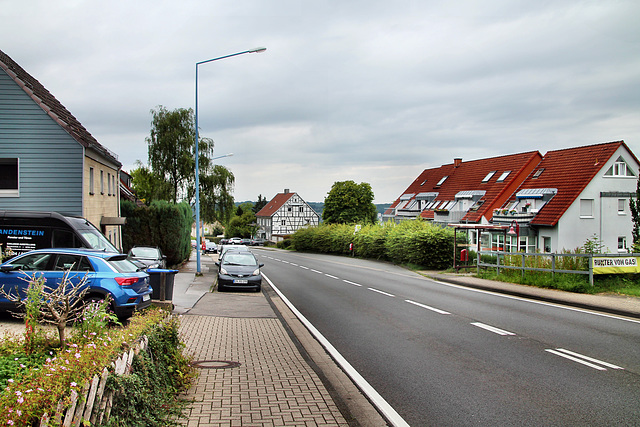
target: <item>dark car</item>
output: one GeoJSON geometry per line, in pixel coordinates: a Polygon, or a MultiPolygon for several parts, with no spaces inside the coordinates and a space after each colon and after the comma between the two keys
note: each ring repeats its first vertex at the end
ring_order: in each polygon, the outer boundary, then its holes
{"type": "Polygon", "coordinates": [[[162,269],[166,268],[166,256],[162,254],[161,250],[156,247],[139,246],[135,246],[129,251],[128,255],[128,259],[144,264],[145,268],[158,268],[162,269]]]}
{"type": "Polygon", "coordinates": [[[218,278],[218,291],[222,291],[228,289],[252,289],[258,292],[261,290],[261,279],[260,268],[265,264],[260,264],[251,252],[244,250],[230,250],[225,252],[220,261],[215,263],[219,267],[218,278]]]}
{"type": "Polygon", "coordinates": [[[262,246],[265,244],[265,240],[262,238],[255,238],[251,240],[250,245],[253,246],[262,246]]]}
{"type": "MultiPolygon", "coordinates": [[[[149,275],[127,259],[127,255],[84,249],[57,249],[53,248],[31,251],[15,257],[0,265],[0,285],[9,295],[24,297],[28,286],[28,277],[35,275],[44,277],[46,286],[57,289],[67,271],[67,279],[72,283],[76,284],[86,278],[87,292],[84,297],[88,302],[103,299],[109,294],[112,301],[112,309],[121,320],[130,317],[134,311],[150,305],[152,289],[149,284],[149,275]]],[[[0,294],[0,310],[15,309],[15,303],[0,294]]]]}

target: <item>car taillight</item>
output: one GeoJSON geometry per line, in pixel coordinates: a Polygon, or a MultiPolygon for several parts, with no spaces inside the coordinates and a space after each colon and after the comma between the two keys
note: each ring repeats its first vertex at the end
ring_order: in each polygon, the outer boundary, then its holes
{"type": "Polygon", "coordinates": [[[134,284],[138,281],[138,278],[134,277],[130,278],[131,277],[116,277],[115,279],[117,283],[121,286],[130,286],[134,284]]]}

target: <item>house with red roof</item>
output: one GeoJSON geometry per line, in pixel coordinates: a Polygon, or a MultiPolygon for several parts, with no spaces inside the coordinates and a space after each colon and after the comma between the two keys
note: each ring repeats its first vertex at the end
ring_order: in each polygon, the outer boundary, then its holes
{"type": "Polygon", "coordinates": [[[122,165],[115,154],[100,144],[78,120],[39,82],[2,51],[0,51],[0,169],[0,210],[49,211],[86,218],[102,231],[116,247],[121,247],[121,237],[120,226],[125,222],[120,216],[120,181],[119,172],[122,165]]]}
{"type": "Polygon", "coordinates": [[[470,238],[474,244],[480,236],[482,247],[504,249],[508,251],[547,252],[575,249],[594,237],[611,252],[626,252],[631,243],[632,222],[629,210],[629,199],[634,196],[640,167],[637,158],[622,141],[551,151],[543,156],[536,151],[465,162],[455,158],[454,163],[423,171],[385,213],[384,219],[396,221],[418,217],[445,225],[457,224],[500,225],[514,229],[508,234],[502,231],[471,231],[470,238]]]}
{"type": "Polygon", "coordinates": [[[630,198],[635,196],[640,162],[623,141],[619,141],[546,152],[542,160],[505,203],[493,213],[493,224],[516,224],[517,236],[507,236],[507,250],[513,251],[518,250],[549,252],[557,252],[563,249],[571,250],[583,246],[587,240],[596,237],[608,253],[627,252],[633,242],[631,234],[633,225],[629,207],[630,198]]]}
{"type": "Polygon", "coordinates": [[[263,238],[269,241],[278,241],[283,240],[284,236],[292,234],[300,228],[319,225],[319,215],[296,193],[285,189],[283,193],[279,193],[256,214],[258,228],[257,237],[263,238]]]}

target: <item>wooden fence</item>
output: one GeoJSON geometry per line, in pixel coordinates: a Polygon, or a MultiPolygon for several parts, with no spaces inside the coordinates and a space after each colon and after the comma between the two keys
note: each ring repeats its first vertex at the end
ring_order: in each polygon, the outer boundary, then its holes
{"type": "MultiPolygon", "coordinates": [[[[106,382],[110,371],[105,367],[100,375],[95,374],[91,381],[84,384],[82,393],[78,394],[74,389],[71,393],[71,404],[65,408],[60,401],[55,412],[50,416],[47,412],[41,417],[39,425],[45,427],[51,425],[61,425],[65,427],[77,427],[84,425],[83,422],[88,421],[93,425],[108,419],[112,408],[113,392],[105,392],[106,382]]],[[[148,338],[144,335],[139,342],[115,360],[111,365],[115,374],[120,375],[130,374],[133,357],[146,349],[148,345],[148,338]]]]}

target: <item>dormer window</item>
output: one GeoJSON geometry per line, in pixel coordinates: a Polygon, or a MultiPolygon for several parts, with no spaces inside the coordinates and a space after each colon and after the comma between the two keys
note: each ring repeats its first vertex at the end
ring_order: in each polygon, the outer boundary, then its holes
{"type": "Polygon", "coordinates": [[[492,171],[488,173],[482,181],[482,183],[486,183],[487,182],[494,176],[497,171],[492,171]]]}

